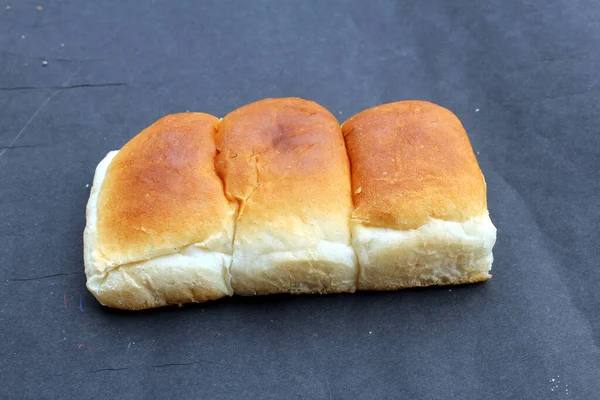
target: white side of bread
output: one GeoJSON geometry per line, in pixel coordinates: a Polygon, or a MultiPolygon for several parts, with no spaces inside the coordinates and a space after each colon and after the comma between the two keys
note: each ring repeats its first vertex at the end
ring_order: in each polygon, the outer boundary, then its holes
{"type": "Polygon", "coordinates": [[[367,290],[388,290],[394,288],[401,288],[473,282],[488,279],[493,259],[492,249],[496,240],[496,230],[487,212],[483,215],[473,217],[464,222],[456,222],[433,219],[417,229],[403,230],[366,226],[359,222],[353,222],[351,227],[353,239],[353,246],[357,253],[360,266],[360,274],[358,282],[358,289],[367,290]]]}
{"type": "Polygon", "coordinates": [[[242,236],[238,230],[236,236],[231,273],[236,294],[248,295],[286,292],[293,293],[315,293],[354,292],[358,268],[355,253],[351,246],[337,242],[304,238],[298,242],[298,238],[281,230],[277,232],[264,232],[242,236]]]}

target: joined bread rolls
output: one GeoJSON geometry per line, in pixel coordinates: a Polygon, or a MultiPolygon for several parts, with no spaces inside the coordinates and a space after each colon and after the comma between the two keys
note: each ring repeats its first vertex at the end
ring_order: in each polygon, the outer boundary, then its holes
{"type": "Polygon", "coordinates": [[[489,278],[496,232],[487,211],[485,182],[461,122],[450,111],[428,102],[408,101],[388,104],[363,111],[341,125],[330,112],[314,102],[296,98],[265,99],[239,108],[220,119],[204,113],[185,113],[166,116],[138,134],[119,151],[110,152],[97,166],[87,207],[84,237],[84,258],[88,289],[103,305],[130,310],[212,300],[235,294],[248,295],[279,293],[335,293],[476,282],[489,278]]]}
{"type": "Polygon", "coordinates": [[[360,267],[358,288],[362,290],[389,290],[420,286],[471,283],[488,279],[493,258],[492,250],[496,237],[496,230],[487,213],[486,184],[464,128],[456,116],[447,109],[425,101],[404,101],[379,106],[359,113],[345,122],[342,127],[352,168],[352,193],[355,207],[352,216],[353,246],[357,253],[360,267]]]}

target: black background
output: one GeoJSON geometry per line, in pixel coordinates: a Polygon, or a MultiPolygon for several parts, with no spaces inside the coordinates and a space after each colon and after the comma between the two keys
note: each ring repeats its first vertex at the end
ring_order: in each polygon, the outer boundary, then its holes
{"type": "Polygon", "coordinates": [[[0,1],[0,389],[2,398],[428,398],[554,398],[597,399],[600,392],[600,177],[600,4],[595,0],[402,1],[322,1],[202,1],[0,1]],[[492,280],[484,284],[383,293],[322,296],[234,298],[207,304],[127,314],[102,308],[86,290],[82,254],[85,207],[95,166],[109,150],[118,149],[137,132],[165,114],[193,110],[222,116],[241,105],[266,97],[298,96],[320,102],[342,121],[356,112],[382,103],[406,99],[428,99],[452,109],[464,123],[487,180],[491,216],[498,229],[492,280]]]}

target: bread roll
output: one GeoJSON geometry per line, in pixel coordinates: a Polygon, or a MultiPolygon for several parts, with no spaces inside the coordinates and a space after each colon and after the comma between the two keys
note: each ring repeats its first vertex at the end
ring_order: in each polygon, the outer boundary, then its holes
{"type": "Polygon", "coordinates": [[[339,124],[332,114],[316,103],[295,98],[261,100],[237,109],[223,118],[217,136],[217,172],[224,182],[226,197],[239,203],[231,270],[234,293],[244,295],[280,293],[313,293],[354,292],[357,273],[356,256],[351,246],[349,224],[352,207],[348,158],[339,124]]]}
{"type": "Polygon", "coordinates": [[[384,105],[363,111],[346,121],[342,128],[352,168],[352,192],[354,204],[351,227],[354,247],[358,256],[360,272],[358,282],[358,290],[389,290],[419,286],[470,283],[488,279],[493,259],[492,250],[496,236],[496,230],[488,215],[486,199],[486,185],[466,133],[457,117],[447,109],[425,101],[405,101],[384,105]]]}
{"type": "Polygon", "coordinates": [[[132,310],[215,299],[232,294],[228,269],[231,259],[235,216],[237,205],[225,198],[222,184],[214,169],[216,150],[214,137],[220,121],[215,117],[200,113],[185,113],[164,117],[132,139],[118,152],[110,152],[97,168],[87,208],[87,223],[84,235],[84,257],[88,288],[101,303],[112,307],[132,310]]]}

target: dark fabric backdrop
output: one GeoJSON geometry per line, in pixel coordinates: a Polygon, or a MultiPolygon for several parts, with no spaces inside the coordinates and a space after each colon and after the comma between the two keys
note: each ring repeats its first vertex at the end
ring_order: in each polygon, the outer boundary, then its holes
{"type": "Polygon", "coordinates": [[[598,173],[600,166],[600,3],[595,0],[397,1],[50,1],[0,0],[0,398],[15,398],[273,398],[413,398],[436,399],[458,398],[597,399],[600,392],[600,181],[598,173]],[[404,99],[426,99],[452,109],[464,123],[487,180],[491,216],[498,229],[492,281],[472,286],[326,296],[234,298],[212,303],[138,313],[104,310],[86,290],[82,256],[84,210],[94,169],[106,152],[120,147],[131,137],[164,114],[193,110],[221,115],[261,97],[297,96],[314,100],[329,108],[341,121],[367,107],[404,99]]]}

